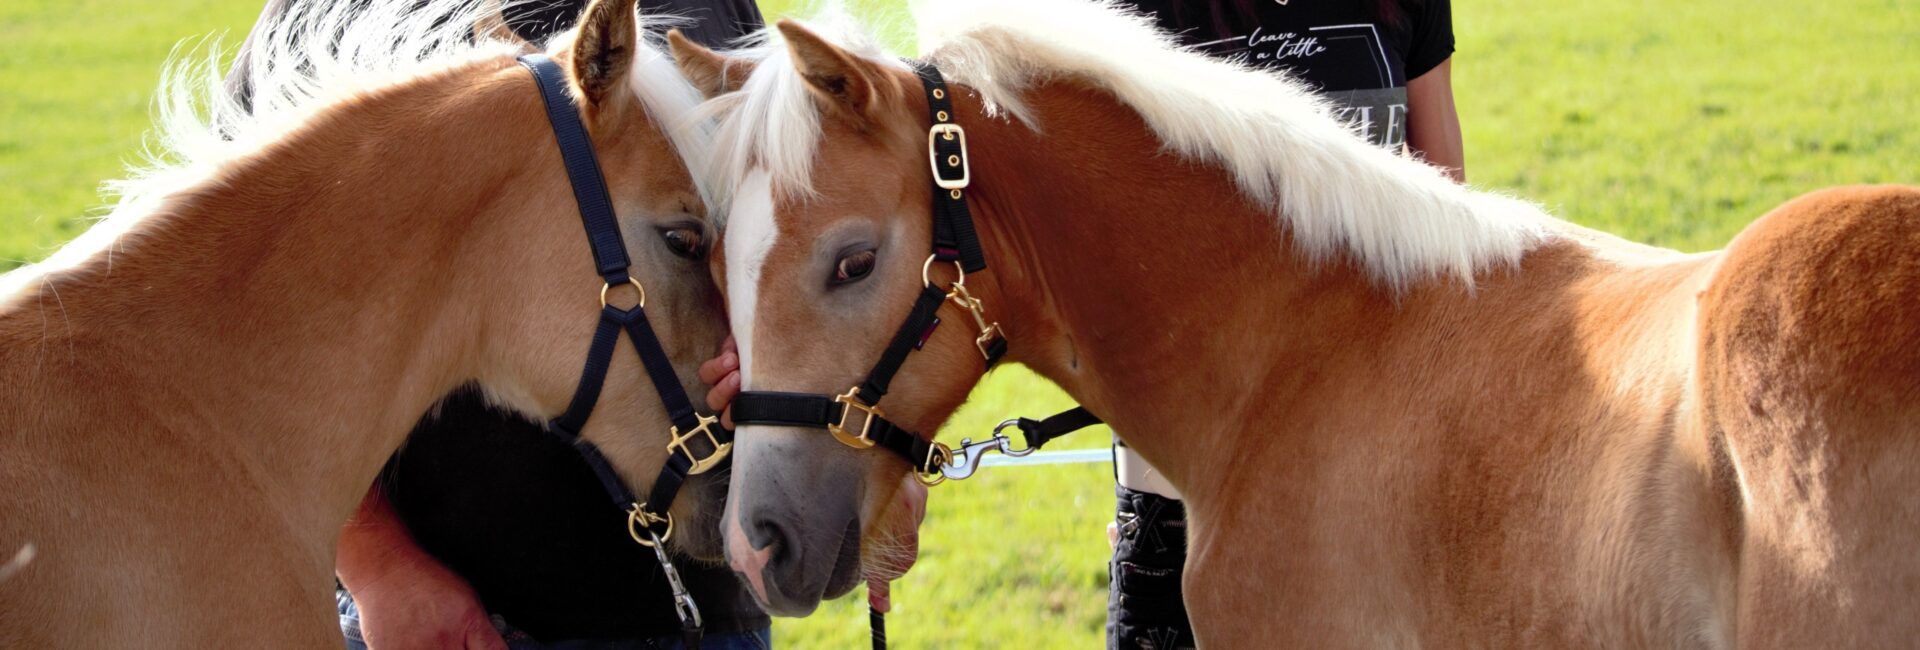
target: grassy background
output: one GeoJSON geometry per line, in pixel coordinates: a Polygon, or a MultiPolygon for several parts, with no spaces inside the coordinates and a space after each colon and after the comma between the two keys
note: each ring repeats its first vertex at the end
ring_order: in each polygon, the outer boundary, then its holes
{"type": "MultiPolygon", "coordinates": [[[[1566,218],[1655,244],[1691,250],[1716,248],[1752,218],[1792,196],[1837,182],[1920,182],[1920,4],[1907,0],[1701,0],[1685,3],[1622,0],[1600,3],[1563,3],[1522,0],[1459,0],[1454,9],[1459,54],[1454,68],[1472,181],[1541,201],[1566,218]]],[[[0,143],[0,271],[40,257],[84,228],[100,203],[94,190],[140,148],[160,63],[180,39],[214,32],[243,36],[260,0],[169,0],[147,3],[100,0],[6,0],[0,4],[0,143]]],[[[990,471],[972,481],[935,490],[918,568],[896,587],[892,635],[899,647],[1097,647],[1104,618],[1104,524],[1111,511],[1111,482],[1105,465],[990,471]]],[[[984,384],[950,427],[949,436],[979,435],[1004,415],[1047,413],[1068,403],[1058,390],[1018,368],[1001,371],[984,384]]],[[[853,647],[864,642],[863,602],[857,592],[806,620],[779,622],[776,634],[783,646],[853,647]]],[[[851,4],[902,25],[893,1],[851,4]]],[[[1074,444],[1099,445],[1105,433],[1089,431],[1074,444]]],[[[788,2],[769,2],[769,14],[785,14],[788,2]]]]}

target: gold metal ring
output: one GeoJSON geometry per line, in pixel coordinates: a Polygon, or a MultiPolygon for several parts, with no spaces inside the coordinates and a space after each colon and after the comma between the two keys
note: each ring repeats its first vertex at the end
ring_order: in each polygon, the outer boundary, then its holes
{"type": "Polygon", "coordinates": [[[931,467],[931,471],[921,472],[917,467],[914,472],[916,479],[924,485],[930,487],[946,482],[947,478],[942,470],[944,466],[951,464],[953,458],[951,448],[943,443],[933,442],[929,447],[927,458],[924,467],[931,467]]]}
{"type": "Polygon", "coordinates": [[[670,512],[663,517],[647,511],[645,504],[634,504],[628,508],[629,517],[628,522],[629,533],[633,540],[641,545],[650,548],[654,546],[650,533],[652,523],[665,522],[667,531],[658,538],[662,543],[671,538],[674,528],[674,521],[670,512]]]}
{"type": "MultiPolygon", "coordinates": [[[[930,255],[923,264],[922,274],[924,287],[930,287],[934,286],[930,278],[930,271],[932,263],[937,259],[937,254],[935,255],[930,255]]],[[[955,284],[964,285],[965,275],[964,268],[958,260],[952,261],[958,275],[955,284]]]]}
{"type": "Polygon", "coordinates": [[[943,122],[947,122],[950,118],[949,114],[945,111],[938,111],[936,116],[938,121],[943,122]]]}
{"type": "MultiPolygon", "coordinates": [[[[644,308],[646,301],[646,292],[643,285],[635,279],[629,277],[627,283],[637,290],[639,299],[638,307],[644,308]]],[[[600,301],[603,307],[607,307],[609,304],[608,300],[610,291],[613,285],[610,283],[604,285],[600,293],[600,301]]]]}
{"type": "Polygon", "coordinates": [[[961,161],[958,155],[949,155],[946,161],[949,167],[958,167],[961,161]]]}
{"type": "Polygon", "coordinates": [[[950,192],[950,197],[954,200],[958,200],[962,198],[962,191],[959,189],[951,189],[950,192]]]}
{"type": "Polygon", "coordinates": [[[936,99],[942,99],[945,97],[945,93],[943,89],[936,88],[932,92],[932,96],[936,99]]]}

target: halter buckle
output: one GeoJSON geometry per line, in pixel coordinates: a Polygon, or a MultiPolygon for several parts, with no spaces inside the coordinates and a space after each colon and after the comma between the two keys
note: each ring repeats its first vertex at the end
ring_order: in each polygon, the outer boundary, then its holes
{"type": "Polygon", "coordinates": [[[712,426],[718,422],[717,417],[696,414],[698,426],[682,434],[677,426],[670,427],[670,441],[667,446],[670,453],[684,454],[691,463],[687,473],[692,476],[705,473],[718,465],[728,457],[733,443],[721,443],[712,430],[712,426]],[[713,451],[704,458],[697,455],[686,442],[698,435],[704,437],[713,451]]]}
{"type": "Polygon", "coordinates": [[[930,169],[933,175],[935,185],[941,189],[958,190],[966,188],[970,183],[970,162],[965,131],[959,125],[951,123],[938,123],[929,128],[928,141],[928,150],[930,169]],[[940,140],[958,143],[958,153],[942,157],[937,149],[940,140]],[[961,175],[956,179],[950,179],[947,175],[942,173],[943,169],[957,169],[961,175]]]}
{"type": "Polygon", "coordinates": [[[988,321],[984,315],[984,305],[980,300],[972,296],[962,281],[952,284],[947,296],[948,300],[968,311],[979,333],[976,339],[976,347],[990,365],[994,358],[990,350],[993,343],[1004,338],[1004,333],[999,323],[988,321]]]}
{"type": "Polygon", "coordinates": [[[976,346],[985,361],[991,365],[995,359],[991,349],[995,343],[1005,338],[1000,326],[997,322],[991,324],[979,334],[976,340],[976,346]]]}
{"type": "Polygon", "coordinates": [[[842,412],[838,422],[828,425],[828,430],[835,439],[848,446],[857,449],[866,449],[875,446],[876,442],[867,437],[876,418],[884,418],[884,414],[878,407],[862,403],[858,395],[857,385],[845,393],[835,396],[833,401],[843,405],[842,412]],[[864,413],[864,420],[857,435],[850,434],[845,426],[854,410],[864,413]]]}
{"type": "Polygon", "coordinates": [[[671,537],[674,529],[674,522],[671,514],[657,515],[651,512],[644,503],[635,503],[628,506],[628,527],[630,536],[642,546],[654,548],[671,537]],[[665,523],[665,533],[655,533],[653,526],[659,523],[665,523]]]}

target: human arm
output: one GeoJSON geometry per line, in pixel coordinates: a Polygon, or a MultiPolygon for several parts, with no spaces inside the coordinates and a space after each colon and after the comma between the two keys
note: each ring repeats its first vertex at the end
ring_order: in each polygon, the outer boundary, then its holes
{"type": "Polygon", "coordinates": [[[505,650],[506,646],[470,585],[419,547],[387,501],[378,484],[368,491],[352,519],[342,529],[336,555],[336,573],[359,607],[362,633],[370,648],[377,650],[420,648],[456,648],[505,650]]]}
{"type": "Polygon", "coordinates": [[[1456,182],[1465,182],[1463,143],[1451,84],[1450,57],[1430,70],[1407,83],[1408,106],[1407,143],[1410,149],[1430,163],[1445,170],[1456,182]]]}

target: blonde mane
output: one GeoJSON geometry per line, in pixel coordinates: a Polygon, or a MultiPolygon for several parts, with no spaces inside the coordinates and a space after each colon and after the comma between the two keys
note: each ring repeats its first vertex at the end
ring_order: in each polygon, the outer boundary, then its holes
{"type": "MultiPolygon", "coordinates": [[[[359,2],[295,2],[283,14],[258,27],[241,53],[251,64],[251,111],[226,89],[225,50],[212,38],[199,47],[178,49],[165,65],[154,101],[155,122],[141,159],[130,166],[127,178],[105,182],[105,191],[117,198],[111,210],[85,232],[43,261],[0,275],[0,301],[15,297],[50,274],[107,254],[150,215],[156,214],[169,196],[207,181],[222,166],[275,142],[316,115],[354,97],[452,67],[524,53],[528,45],[506,34],[475,28],[496,23],[503,5],[541,0],[363,0],[359,2]]],[[[648,111],[664,125],[677,148],[692,161],[708,148],[703,127],[686,124],[701,98],[679,74],[653,31],[642,30],[631,84],[648,111]]],[[[568,29],[543,44],[551,52],[566,47],[575,32],[568,29]]]]}
{"type": "MultiPolygon", "coordinates": [[[[1224,167],[1248,197],[1271,208],[1304,252],[1318,259],[1345,253],[1366,267],[1379,282],[1397,288],[1436,274],[1468,280],[1489,267],[1512,263],[1555,230],[1554,221],[1533,204],[1456,185],[1430,166],[1371,145],[1333,116],[1329,106],[1298,81],[1233,62],[1219,61],[1179,47],[1146,18],[1110,3],[1080,0],[945,0],[919,3],[914,12],[922,51],[950,80],[978,91],[993,112],[1041,130],[1045,126],[1024,101],[1023,92],[1048,80],[1071,79],[1092,84],[1137,111],[1171,153],[1224,167]]],[[[819,114],[776,35],[744,55],[764,60],[740,91],[717,99],[709,109],[720,116],[711,173],[731,186],[757,168],[769,172],[776,190],[786,196],[806,196],[820,135],[819,114]]],[[[874,48],[871,37],[857,40],[851,51],[876,62],[897,66],[897,59],[874,48]]],[[[834,38],[844,29],[817,30],[834,38]]]]}

